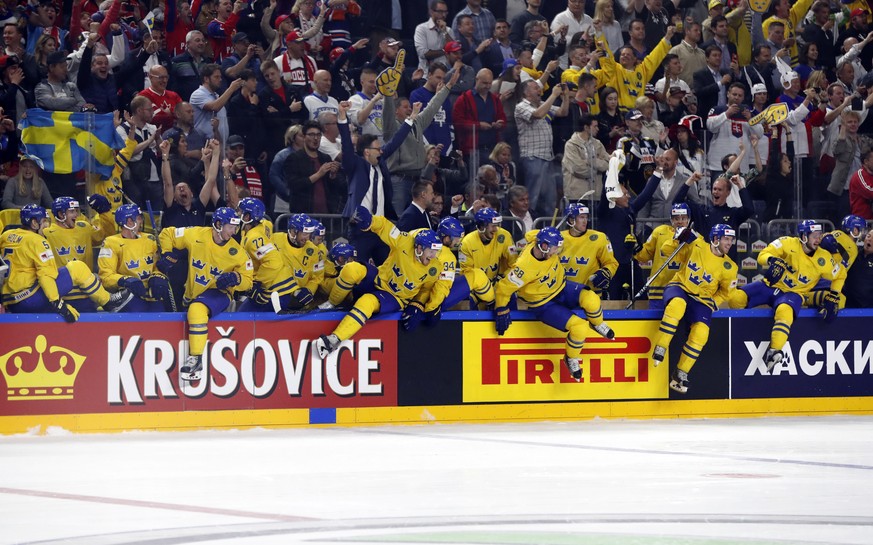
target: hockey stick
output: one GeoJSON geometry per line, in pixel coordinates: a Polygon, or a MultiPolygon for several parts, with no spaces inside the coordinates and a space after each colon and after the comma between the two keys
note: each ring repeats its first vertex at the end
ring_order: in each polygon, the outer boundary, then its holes
{"type": "Polygon", "coordinates": [[[683,247],[687,245],[687,242],[682,242],[662,264],[659,268],[647,281],[640,291],[633,296],[631,300],[627,305],[625,310],[629,309],[634,305],[636,300],[645,295],[654,281],[659,275],[668,265],[677,254],[681,251],[683,247]]]}
{"type": "MultiPolygon", "coordinates": [[[[159,235],[152,206],[150,200],[146,199],[145,203],[152,227],[155,232],[155,239],[157,246],[159,257],[163,254],[159,239],[159,235]]],[[[174,295],[172,289],[172,288],[170,288],[168,293],[170,302],[171,312],[178,312],[174,295]]],[[[121,189],[116,186],[120,192],[121,189]]],[[[126,197],[127,197],[123,192],[121,193],[126,197]]]]}
{"type": "MultiPolygon", "coordinates": [[[[576,203],[580,203],[584,200],[591,196],[596,191],[590,190],[583,194],[580,198],[576,200],[576,203]]],[[[569,216],[566,213],[558,224],[556,228],[560,231],[568,219],[569,216]]],[[[552,223],[554,226],[554,217],[552,223]]],[[[557,208],[555,216],[556,218],[557,212],[557,208]]]]}

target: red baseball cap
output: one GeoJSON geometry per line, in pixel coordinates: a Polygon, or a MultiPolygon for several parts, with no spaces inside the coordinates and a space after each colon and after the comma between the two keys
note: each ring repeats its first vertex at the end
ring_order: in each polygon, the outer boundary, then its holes
{"type": "Polygon", "coordinates": [[[289,19],[289,15],[283,14],[284,15],[279,15],[275,20],[274,25],[276,29],[279,29],[282,23],[288,19],[289,19]]]}
{"type": "Polygon", "coordinates": [[[299,43],[304,41],[301,30],[293,30],[286,35],[286,43],[290,43],[297,42],[299,43]]]}
{"type": "Polygon", "coordinates": [[[866,12],[862,9],[860,8],[856,8],[851,11],[850,17],[862,16],[866,16],[866,12]]]}
{"type": "Polygon", "coordinates": [[[449,41],[444,47],[444,52],[448,53],[453,52],[458,52],[462,50],[462,46],[460,42],[456,41],[449,41]]]}

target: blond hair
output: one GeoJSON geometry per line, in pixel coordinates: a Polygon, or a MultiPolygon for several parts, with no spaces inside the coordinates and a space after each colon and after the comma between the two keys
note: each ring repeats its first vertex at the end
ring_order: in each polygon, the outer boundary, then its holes
{"type": "Polygon", "coordinates": [[[489,160],[495,163],[498,162],[498,158],[500,154],[504,151],[509,150],[511,155],[512,148],[508,143],[504,142],[498,142],[494,147],[490,155],[489,156],[489,160]]]}

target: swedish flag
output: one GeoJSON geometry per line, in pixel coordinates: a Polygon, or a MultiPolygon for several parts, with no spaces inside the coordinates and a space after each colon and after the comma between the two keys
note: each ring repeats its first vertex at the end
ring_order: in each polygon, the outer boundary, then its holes
{"type": "Polygon", "coordinates": [[[116,149],[124,148],[124,140],[116,133],[112,114],[104,114],[51,111],[34,108],[27,110],[26,116],[21,120],[23,152],[37,160],[43,170],[60,174],[72,173],[89,169],[105,177],[110,177],[115,163],[116,149]]]}

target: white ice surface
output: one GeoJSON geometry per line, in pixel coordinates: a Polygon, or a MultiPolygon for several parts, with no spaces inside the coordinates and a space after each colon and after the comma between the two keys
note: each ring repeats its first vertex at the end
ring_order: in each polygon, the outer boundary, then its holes
{"type": "Polygon", "coordinates": [[[129,543],[218,545],[312,543],[508,543],[651,544],[806,543],[873,544],[873,417],[800,418],[634,421],[481,425],[442,425],[173,433],[145,433],[0,437],[0,545],[41,542],[96,545],[129,543]]]}

